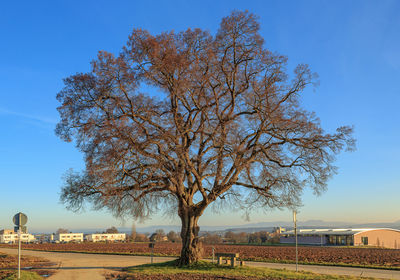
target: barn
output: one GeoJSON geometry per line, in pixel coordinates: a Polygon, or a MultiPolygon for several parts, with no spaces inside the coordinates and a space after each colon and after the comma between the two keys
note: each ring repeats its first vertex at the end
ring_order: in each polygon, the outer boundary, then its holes
{"type": "MultiPolygon", "coordinates": [[[[298,244],[309,245],[332,246],[368,246],[388,248],[396,249],[400,249],[400,230],[387,228],[365,228],[363,229],[300,229],[297,231],[298,239],[298,244]]],[[[293,229],[292,231],[282,232],[280,238],[280,242],[284,244],[295,244],[295,237],[293,229]]]]}

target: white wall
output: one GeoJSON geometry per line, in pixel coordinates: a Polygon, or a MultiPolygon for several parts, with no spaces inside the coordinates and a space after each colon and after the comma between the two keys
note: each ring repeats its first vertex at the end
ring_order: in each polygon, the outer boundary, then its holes
{"type": "Polygon", "coordinates": [[[89,234],[85,236],[85,238],[86,240],[91,242],[106,241],[122,241],[126,240],[126,234],[124,233],[119,233],[111,234],[113,233],[106,234],[106,233],[104,234],[89,234]]]}
{"type": "Polygon", "coordinates": [[[83,233],[60,233],[62,234],[58,234],[55,236],[55,240],[61,242],[69,242],[73,241],[78,242],[82,242],[83,240],[83,233]]]}
{"type": "MultiPolygon", "coordinates": [[[[14,243],[18,242],[18,234],[16,233],[12,234],[1,234],[0,237],[0,243],[14,243]]],[[[31,234],[27,234],[23,233],[25,234],[21,234],[21,242],[32,242],[36,240],[34,236],[31,234]]]]}

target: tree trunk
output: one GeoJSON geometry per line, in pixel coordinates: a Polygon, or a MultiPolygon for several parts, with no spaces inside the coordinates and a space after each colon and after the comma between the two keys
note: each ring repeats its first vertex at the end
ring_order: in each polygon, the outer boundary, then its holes
{"type": "Polygon", "coordinates": [[[181,257],[178,260],[178,265],[181,266],[188,265],[197,262],[201,258],[202,254],[202,245],[199,241],[198,234],[200,229],[197,223],[200,216],[193,215],[190,210],[186,209],[180,209],[179,213],[182,223],[181,233],[182,243],[181,257]]]}

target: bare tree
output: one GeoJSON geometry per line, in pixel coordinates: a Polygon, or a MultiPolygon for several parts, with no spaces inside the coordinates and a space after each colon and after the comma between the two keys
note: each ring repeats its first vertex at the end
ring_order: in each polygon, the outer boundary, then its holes
{"type": "Polygon", "coordinates": [[[203,242],[206,244],[218,244],[222,243],[222,237],[214,233],[210,233],[206,232],[202,237],[203,242]]]}
{"type": "Polygon", "coordinates": [[[174,231],[170,231],[170,233],[169,231],[167,235],[166,235],[168,239],[168,241],[173,242],[180,242],[181,240],[178,234],[174,231]]]}
{"type": "Polygon", "coordinates": [[[134,241],[137,242],[148,242],[149,240],[148,235],[146,234],[137,233],[134,241]]]}
{"type": "Polygon", "coordinates": [[[113,226],[110,228],[106,229],[105,233],[119,233],[118,229],[114,226],[113,226]]]}
{"type": "Polygon", "coordinates": [[[231,231],[227,231],[226,233],[225,231],[224,237],[226,240],[227,241],[231,243],[235,243],[235,233],[234,233],[231,231]]]}
{"type": "Polygon", "coordinates": [[[86,170],[81,174],[71,172],[67,175],[60,199],[72,209],[80,209],[84,201],[92,203],[97,209],[106,208],[117,216],[129,215],[135,218],[146,218],[160,209],[175,210],[181,220],[182,249],[179,266],[199,260],[200,251],[198,219],[210,204],[232,201],[249,211],[253,208],[292,207],[299,204],[303,187],[310,186],[317,194],[325,189],[328,178],[335,173],[334,158],[343,148],[352,149],[354,144],[351,127],[340,127],[334,134],[324,133],[317,116],[301,108],[299,98],[304,89],[316,80],[306,64],[297,66],[292,75],[286,73],[286,57],[271,52],[264,48],[256,16],[247,12],[237,11],[223,19],[215,37],[200,29],[188,30],[180,33],[168,32],[155,36],[140,28],[133,31],[126,46],[118,57],[104,51],[99,52],[98,58],[92,62],[92,72],[77,74],[65,79],[65,88],[56,96],[62,105],[58,109],[61,116],[56,132],[63,140],[70,141],[75,140],[78,148],[85,154],[86,170]]]}
{"type": "Polygon", "coordinates": [[[69,230],[68,229],[60,228],[56,231],[56,235],[57,234],[69,233],[69,230]]]}

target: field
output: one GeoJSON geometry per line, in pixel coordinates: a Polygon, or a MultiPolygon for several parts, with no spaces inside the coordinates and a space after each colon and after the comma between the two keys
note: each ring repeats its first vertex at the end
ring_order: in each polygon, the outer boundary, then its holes
{"type": "MultiPolygon", "coordinates": [[[[43,275],[50,275],[50,272],[42,268],[46,266],[51,265],[47,260],[41,258],[26,256],[22,256],[21,261],[22,269],[29,267],[34,269],[29,269],[29,272],[23,271],[21,275],[29,278],[30,279],[38,279],[42,278],[36,274],[43,275]]],[[[4,279],[11,276],[16,273],[16,269],[18,268],[18,260],[17,255],[9,255],[0,253],[0,279],[4,279]]]]}
{"type": "MultiPolygon", "coordinates": [[[[400,250],[373,248],[349,248],[327,247],[299,247],[299,262],[313,264],[336,264],[353,266],[382,267],[400,269],[400,250]]],[[[99,253],[128,254],[137,255],[149,255],[151,251],[147,243],[83,243],[79,244],[24,244],[22,248],[27,249],[57,251],[65,251],[99,253]]],[[[286,246],[261,246],[239,245],[214,245],[215,252],[239,252],[241,260],[277,262],[295,262],[295,251],[294,247],[286,246]]],[[[180,252],[180,243],[156,243],[154,250],[154,254],[160,256],[178,256],[180,252]]],[[[204,245],[204,257],[212,257],[212,245],[204,245]]],[[[8,247],[16,247],[13,245],[1,245],[8,247]]]]}

